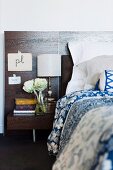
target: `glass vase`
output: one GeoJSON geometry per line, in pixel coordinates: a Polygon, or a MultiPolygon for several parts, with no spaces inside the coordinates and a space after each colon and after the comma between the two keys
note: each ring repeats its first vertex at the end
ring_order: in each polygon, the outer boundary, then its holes
{"type": "Polygon", "coordinates": [[[44,100],[44,98],[42,92],[43,91],[39,91],[39,96],[38,94],[37,102],[35,110],[36,115],[39,114],[47,112],[46,111],[46,104],[44,100]]]}

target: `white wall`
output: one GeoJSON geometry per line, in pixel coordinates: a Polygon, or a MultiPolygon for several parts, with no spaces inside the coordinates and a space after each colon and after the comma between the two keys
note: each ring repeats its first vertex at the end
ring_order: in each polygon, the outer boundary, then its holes
{"type": "MultiPolygon", "coordinates": [[[[113,31],[113,0],[0,0],[0,34],[0,63],[2,63],[3,63],[3,31],[6,30],[10,31],[17,30],[17,31],[22,30],[27,31],[31,30],[32,31],[48,31],[46,30],[53,31],[113,31]]],[[[4,84],[0,84],[1,85],[0,90],[0,98],[1,96],[0,105],[0,118],[0,132],[3,132],[3,127],[2,129],[3,123],[3,96],[3,85],[4,84]]],[[[0,72],[1,82],[3,83],[3,64],[2,65],[0,64],[0,72]]]]}
{"type": "Polygon", "coordinates": [[[2,133],[4,128],[3,123],[4,117],[4,113],[3,115],[4,111],[4,96],[3,98],[4,94],[4,78],[3,74],[4,70],[3,72],[4,68],[3,55],[3,41],[4,43],[3,38],[3,34],[0,30],[0,133],[2,133]]]}
{"type": "Polygon", "coordinates": [[[4,129],[3,123],[4,121],[4,113],[3,115],[4,109],[4,96],[3,98],[4,94],[4,88],[3,83],[4,85],[3,72],[4,67],[3,64],[3,50],[4,52],[3,47],[4,42],[3,39],[3,35],[1,27],[2,29],[2,0],[0,0],[0,133],[3,133],[4,129]]]}
{"type": "Polygon", "coordinates": [[[3,30],[57,30],[66,30],[81,31],[90,30],[103,31],[101,30],[108,31],[113,30],[113,9],[112,11],[113,4],[113,0],[17,0],[2,0],[3,6],[2,18],[3,30]]]}

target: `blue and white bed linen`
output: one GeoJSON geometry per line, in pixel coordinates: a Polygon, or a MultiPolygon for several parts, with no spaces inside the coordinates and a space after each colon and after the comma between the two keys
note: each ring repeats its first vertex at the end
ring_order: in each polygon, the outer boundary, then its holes
{"type": "Polygon", "coordinates": [[[113,170],[113,106],[102,106],[104,107],[99,107],[91,110],[89,111],[83,116],[78,125],[74,130],[69,141],[66,145],[54,164],[52,170],[113,170]]]}
{"type": "Polygon", "coordinates": [[[50,154],[55,154],[55,155],[60,151],[58,150],[62,150],[65,145],[68,141],[73,131],[74,130],[81,119],[85,114],[88,111],[94,108],[106,105],[113,105],[113,93],[112,93],[105,91],[78,91],[80,92],[75,92],[69,95],[67,95],[58,100],[56,107],[55,117],[53,127],[53,129],[48,138],[47,144],[48,146],[48,150],[50,154]]]}

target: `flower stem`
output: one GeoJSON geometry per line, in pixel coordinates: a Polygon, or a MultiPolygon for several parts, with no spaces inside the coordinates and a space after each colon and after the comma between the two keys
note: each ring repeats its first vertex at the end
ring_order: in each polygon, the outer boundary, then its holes
{"type": "Polygon", "coordinates": [[[44,112],[45,114],[46,110],[46,106],[43,99],[42,90],[41,92],[40,90],[38,95],[35,89],[34,91],[35,96],[36,94],[37,100],[38,102],[36,107],[38,111],[36,112],[44,112]]]}
{"type": "Polygon", "coordinates": [[[38,98],[39,98],[37,93],[35,89],[34,92],[35,96],[36,95],[37,100],[38,102],[38,98]]]}

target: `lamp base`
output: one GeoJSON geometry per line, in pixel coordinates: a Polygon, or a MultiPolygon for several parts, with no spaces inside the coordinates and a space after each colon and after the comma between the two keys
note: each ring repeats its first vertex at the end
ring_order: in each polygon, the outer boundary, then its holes
{"type": "Polygon", "coordinates": [[[46,97],[45,100],[47,102],[54,102],[55,100],[55,98],[51,97],[46,97]]]}
{"type": "Polygon", "coordinates": [[[50,102],[56,100],[54,98],[50,97],[48,97],[47,100],[50,101],[50,102]]]}

